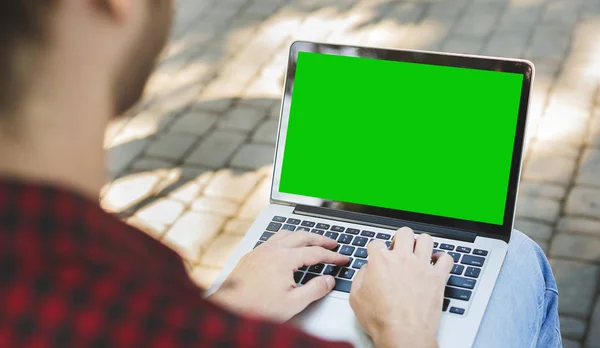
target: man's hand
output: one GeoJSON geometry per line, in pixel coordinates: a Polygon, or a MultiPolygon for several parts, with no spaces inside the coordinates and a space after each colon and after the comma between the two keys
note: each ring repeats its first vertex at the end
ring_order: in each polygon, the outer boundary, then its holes
{"type": "Polygon", "coordinates": [[[349,261],[347,257],[327,249],[334,249],[337,245],[336,241],[319,235],[303,232],[294,232],[280,231],[252,252],[244,256],[218,291],[212,295],[209,299],[239,314],[277,321],[287,321],[300,312],[311,303],[321,298],[330,292],[336,284],[333,276],[320,276],[313,279],[301,287],[297,287],[292,274],[301,267],[324,263],[343,265],[349,261]]]}
{"type": "Polygon", "coordinates": [[[401,228],[397,233],[390,251],[382,241],[374,241],[368,246],[369,262],[357,275],[353,283],[350,296],[350,303],[360,324],[372,338],[378,348],[397,347],[437,347],[436,334],[438,329],[442,310],[443,294],[448,275],[454,263],[453,259],[445,253],[438,253],[433,256],[435,265],[431,265],[433,241],[429,235],[420,235],[415,243],[413,231],[409,228],[401,228]]]}

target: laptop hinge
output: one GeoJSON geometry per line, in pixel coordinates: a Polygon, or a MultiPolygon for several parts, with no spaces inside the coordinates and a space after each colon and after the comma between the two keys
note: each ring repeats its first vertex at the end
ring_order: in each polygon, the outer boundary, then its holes
{"type": "Polygon", "coordinates": [[[331,219],[332,220],[357,223],[368,226],[392,229],[396,229],[402,227],[410,227],[417,233],[427,233],[433,236],[437,237],[453,239],[468,242],[474,242],[477,236],[477,233],[463,231],[455,229],[407,221],[352,212],[338,210],[320,207],[297,205],[294,210],[294,214],[331,219]]]}

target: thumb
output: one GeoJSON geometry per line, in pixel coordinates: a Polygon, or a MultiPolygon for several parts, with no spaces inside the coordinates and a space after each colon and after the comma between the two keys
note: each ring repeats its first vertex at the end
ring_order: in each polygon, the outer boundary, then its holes
{"type": "Polygon", "coordinates": [[[331,292],[335,285],[335,280],[331,275],[325,275],[314,278],[304,285],[293,290],[298,304],[302,306],[302,310],[311,303],[319,299],[331,292]]]}

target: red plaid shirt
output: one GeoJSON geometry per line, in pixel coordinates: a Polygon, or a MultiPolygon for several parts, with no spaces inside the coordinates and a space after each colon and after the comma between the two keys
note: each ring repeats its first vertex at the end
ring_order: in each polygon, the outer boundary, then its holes
{"type": "Polygon", "coordinates": [[[0,180],[0,347],[349,347],[345,344],[323,342],[286,325],[281,325],[240,317],[230,313],[202,299],[201,290],[191,281],[179,256],[170,249],[138,230],[105,213],[96,203],[75,194],[52,187],[0,180]]]}

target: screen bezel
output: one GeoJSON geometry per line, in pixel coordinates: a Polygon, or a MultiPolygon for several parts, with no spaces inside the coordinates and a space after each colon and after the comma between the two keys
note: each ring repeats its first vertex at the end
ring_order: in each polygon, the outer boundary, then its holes
{"type": "Polygon", "coordinates": [[[271,201],[274,203],[320,207],[420,223],[472,232],[482,236],[496,238],[508,241],[513,228],[517,196],[525,139],[528,108],[535,68],[531,62],[524,60],[497,58],[407,50],[394,50],[297,41],[291,45],[284,89],[274,165],[274,172],[271,190],[271,201]],[[280,192],[279,190],[282,166],[297,62],[299,52],[307,52],[415,63],[493,71],[518,73],[524,76],[517,123],[503,225],[497,225],[378,207],[335,201],[280,192]]]}

